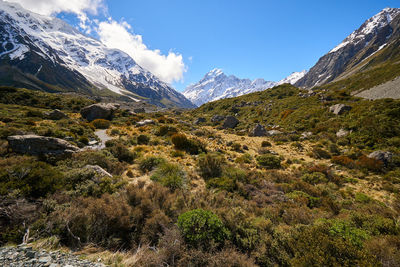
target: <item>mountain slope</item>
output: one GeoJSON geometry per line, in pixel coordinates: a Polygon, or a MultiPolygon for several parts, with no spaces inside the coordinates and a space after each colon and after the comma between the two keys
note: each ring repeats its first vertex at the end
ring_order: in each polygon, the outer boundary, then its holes
{"type": "Polygon", "coordinates": [[[303,78],[298,81],[295,85],[301,87],[310,88],[319,85],[325,84],[339,78],[358,66],[364,61],[390,44],[397,38],[394,34],[398,29],[398,25],[393,22],[399,17],[400,9],[396,8],[386,8],[376,15],[369,19],[357,30],[350,35],[341,43],[333,49],[327,54],[322,57],[318,61],[303,78]]]}
{"type": "Polygon", "coordinates": [[[77,91],[92,94],[101,94],[122,95],[134,101],[146,100],[147,102],[161,106],[194,107],[191,103],[181,94],[138,65],[130,56],[120,50],[108,48],[99,41],[83,34],[60,19],[39,15],[23,9],[20,5],[6,2],[0,0],[0,83],[9,85],[22,86],[33,89],[40,89],[48,91],[77,91]]]}
{"type": "Polygon", "coordinates": [[[270,88],[276,85],[276,83],[262,79],[251,80],[249,79],[240,79],[233,75],[228,76],[219,69],[213,69],[204,76],[198,83],[189,85],[184,91],[183,94],[195,104],[199,106],[205,103],[216,100],[226,98],[234,97],[270,88]]]}

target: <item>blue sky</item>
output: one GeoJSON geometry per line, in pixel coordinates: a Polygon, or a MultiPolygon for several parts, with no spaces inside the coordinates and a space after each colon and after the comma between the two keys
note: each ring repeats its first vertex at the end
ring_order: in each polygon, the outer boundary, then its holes
{"type": "MultiPolygon", "coordinates": [[[[318,0],[298,1],[283,0],[279,1],[259,0],[167,0],[106,0],[107,11],[89,17],[104,19],[111,16],[113,21],[130,25],[129,32],[142,36],[142,40],[149,50],[160,49],[160,54],[167,55],[170,51],[177,55],[181,55],[186,71],[180,81],[173,81],[172,85],[181,92],[188,84],[199,81],[211,68],[222,68],[226,74],[233,74],[242,78],[260,78],[277,81],[287,76],[294,71],[300,71],[312,67],[321,56],[329,51],[366,20],[386,7],[400,7],[400,1],[370,0],[350,0],[322,1],[318,0]]],[[[72,22],[71,17],[65,17],[72,22]]]]}

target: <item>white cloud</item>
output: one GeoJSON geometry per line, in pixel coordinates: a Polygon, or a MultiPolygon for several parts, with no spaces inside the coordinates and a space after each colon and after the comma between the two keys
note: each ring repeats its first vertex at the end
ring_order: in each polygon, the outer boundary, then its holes
{"type": "Polygon", "coordinates": [[[119,49],[130,55],[138,64],[151,72],[165,82],[169,83],[182,80],[184,72],[186,72],[186,68],[183,60],[182,55],[169,51],[167,55],[163,55],[159,49],[151,50],[143,43],[142,36],[131,33],[131,27],[126,21],[119,22],[109,19],[110,21],[100,22],[97,31],[102,42],[109,47],[119,49]]]}
{"type": "Polygon", "coordinates": [[[130,55],[139,65],[148,70],[165,82],[170,83],[183,80],[183,75],[186,71],[186,67],[183,61],[182,55],[171,51],[166,55],[162,54],[158,49],[152,50],[147,47],[143,42],[141,35],[137,35],[132,33],[130,25],[126,21],[117,22],[110,18],[106,21],[100,22],[96,19],[89,19],[88,13],[95,15],[100,11],[108,10],[105,4],[105,0],[8,0],[6,1],[20,3],[24,8],[43,15],[55,15],[61,12],[75,13],[80,21],[79,26],[82,30],[89,34],[94,30],[94,25],[99,25],[95,29],[99,35],[100,39],[107,47],[120,49],[130,55]]]}
{"type": "Polygon", "coordinates": [[[103,0],[6,0],[9,2],[15,2],[21,4],[22,7],[31,11],[44,15],[53,15],[62,12],[67,12],[77,14],[79,18],[79,16],[85,16],[86,11],[96,15],[99,9],[105,9],[105,4],[104,6],[103,0]]]}

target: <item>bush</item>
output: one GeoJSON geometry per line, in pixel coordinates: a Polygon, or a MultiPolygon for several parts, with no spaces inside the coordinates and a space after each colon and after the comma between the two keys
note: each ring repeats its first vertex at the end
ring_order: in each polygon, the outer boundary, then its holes
{"type": "Polygon", "coordinates": [[[165,162],[165,159],[163,158],[158,157],[154,156],[149,156],[151,157],[147,157],[141,160],[139,164],[139,168],[143,173],[151,171],[160,164],[165,162]]]}
{"type": "Polygon", "coordinates": [[[151,180],[158,182],[172,190],[179,189],[183,187],[185,183],[185,173],[178,165],[164,162],[164,163],[160,164],[151,177],[151,180]]]}
{"type": "Polygon", "coordinates": [[[81,136],[78,141],[86,145],[88,145],[89,141],[89,139],[85,136],[81,136]]]}
{"type": "Polygon", "coordinates": [[[222,174],[223,167],[225,164],[225,158],[219,154],[215,153],[207,153],[209,154],[204,154],[200,155],[200,156],[197,163],[198,167],[198,171],[200,175],[203,179],[207,180],[211,178],[220,177],[222,174]]]}
{"type": "Polygon", "coordinates": [[[239,182],[244,182],[246,179],[246,173],[244,170],[236,168],[230,167],[223,169],[223,173],[221,177],[214,178],[207,180],[207,186],[210,187],[217,188],[228,191],[229,192],[233,192],[237,190],[239,186],[239,182]]]}
{"type": "Polygon", "coordinates": [[[228,238],[229,234],[228,230],[224,226],[221,220],[215,214],[210,211],[206,211],[202,209],[195,209],[182,214],[178,218],[178,226],[185,240],[188,245],[197,248],[201,248],[206,249],[211,247],[214,245],[222,245],[224,241],[228,238]]]}
{"type": "Polygon", "coordinates": [[[278,157],[271,154],[265,154],[257,157],[256,160],[259,166],[270,169],[277,169],[281,167],[281,159],[278,157]]]}
{"type": "Polygon", "coordinates": [[[157,136],[166,136],[166,135],[170,136],[176,134],[178,131],[175,127],[164,125],[162,126],[161,126],[156,130],[154,134],[157,136]]]}
{"type": "Polygon", "coordinates": [[[196,154],[194,155],[204,152],[206,152],[206,149],[204,145],[199,140],[193,139],[189,139],[183,134],[174,134],[171,139],[176,149],[181,150],[183,150],[190,154],[196,154]]]}
{"type": "Polygon", "coordinates": [[[129,150],[126,146],[121,143],[113,143],[115,144],[107,148],[107,150],[111,152],[112,155],[120,161],[122,162],[133,163],[134,160],[137,156],[137,154],[129,150]]]}
{"type": "Polygon", "coordinates": [[[314,172],[312,173],[307,173],[302,176],[302,180],[308,183],[315,185],[315,184],[328,182],[328,180],[324,174],[320,172],[314,172]]]}
{"type": "Polygon", "coordinates": [[[330,159],[331,157],[330,153],[320,148],[316,147],[314,148],[313,148],[312,152],[312,156],[317,159],[330,159]]]}
{"type": "Polygon", "coordinates": [[[379,172],[383,170],[384,165],[382,161],[374,159],[375,158],[370,158],[364,155],[361,155],[356,162],[356,166],[360,168],[360,169],[364,169],[375,172],[379,172]]]}
{"type": "Polygon", "coordinates": [[[150,137],[148,135],[142,134],[138,136],[137,139],[137,144],[142,145],[147,145],[149,143],[150,139],[150,137]]]}
{"type": "Polygon", "coordinates": [[[354,168],[355,168],[355,162],[350,158],[346,156],[333,156],[331,160],[334,163],[339,165],[344,166],[351,169],[354,168]]]}
{"type": "Polygon", "coordinates": [[[107,129],[109,128],[111,124],[110,121],[103,119],[97,119],[95,120],[94,120],[90,123],[97,129],[107,129]]]}
{"type": "Polygon", "coordinates": [[[262,147],[270,147],[273,145],[268,141],[262,141],[261,146],[262,147]]]}

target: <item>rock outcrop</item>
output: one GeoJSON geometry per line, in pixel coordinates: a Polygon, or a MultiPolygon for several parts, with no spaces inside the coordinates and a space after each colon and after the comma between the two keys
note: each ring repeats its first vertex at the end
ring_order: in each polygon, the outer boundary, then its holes
{"type": "Polygon", "coordinates": [[[343,104],[338,104],[331,106],[329,110],[336,115],[340,115],[346,112],[351,110],[352,108],[353,107],[343,104]]]}
{"type": "Polygon", "coordinates": [[[118,109],[119,105],[118,104],[106,103],[97,103],[99,104],[95,104],[82,108],[80,112],[82,117],[88,120],[88,121],[92,121],[96,119],[104,119],[111,120],[114,114],[114,111],[118,109]]]}
{"type": "Polygon", "coordinates": [[[227,116],[223,124],[223,128],[234,128],[238,125],[239,121],[236,117],[232,116],[227,116]]]}
{"type": "Polygon", "coordinates": [[[250,135],[251,136],[257,137],[264,136],[268,133],[267,132],[265,128],[265,127],[260,124],[258,124],[251,130],[250,135]]]}
{"type": "Polygon", "coordinates": [[[195,125],[199,125],[201,123],[205,123],[206,121],[207,120],[203,117],[198,117],[200,118],[197,118],[194,122],[195,125]]]}
{"type": "Polygon", "coordinates": [[[219,122],[225,119],[225,116],[219,115],[215,115],[211,118],[211,122],[219,122]]]}
{"type": "Polygon", "coordinates": [[[45,112],[45,117],[51,120],[59,120],[68,118],[68,115],[67,115],[61,111],[57,109],[54,110],[50,112],[46,113],[45,112]]]}
{"type": "Polygon", "coordinates": [[[385,165],[386,165],[391,161],[393,156],[392,152],[386,151],[374,151],[367,156],[370,158],[371,158],[382,161],[385,165]]]}
{"type": "Polygon", "coordinates": [[[10,136],[6,139],[8,139],[9,146],[14,152],[23,154],[38,155],[61,156],[69,155],[80,150],[79,148],[73,145],[62,139],[57,138],[40,136],[36,135],[16,135],[14,136],[10,136]]]}

